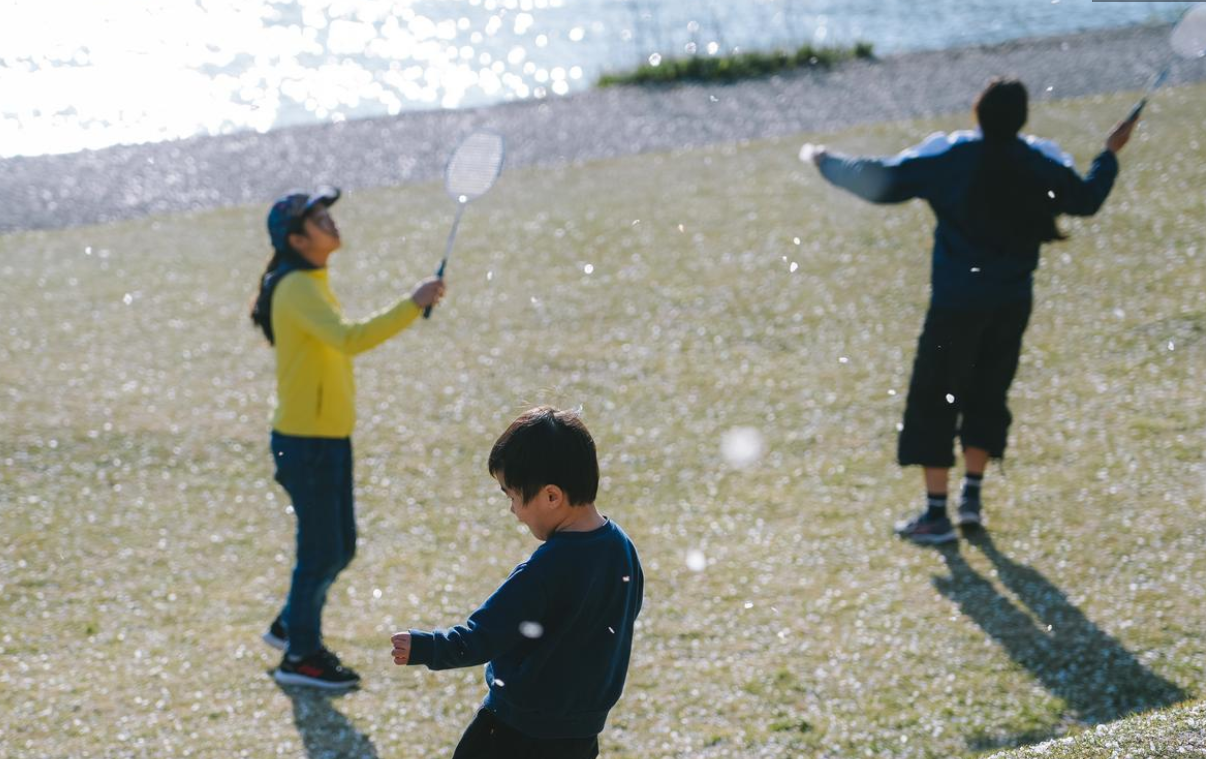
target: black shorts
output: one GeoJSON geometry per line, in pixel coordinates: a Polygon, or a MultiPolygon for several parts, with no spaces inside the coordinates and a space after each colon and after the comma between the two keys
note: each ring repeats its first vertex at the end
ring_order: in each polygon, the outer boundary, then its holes
{"type": "Polygon", "coordinates": [[[479,710],[474,720],[466,730],[453,755],[453,759],[594,759],[599,755],[598,736],[588,738],[554,739],[541,739],[528,736],[501,722],[492,712],[484,708],[479,710]]]}
{"type": "Polygon", "coordinates": [[[902,430],[898,442],[898,463],[948,469],[954,465],[953,441],[957,434],[964,449],[973,447],[987,450],[991,458],[1002,458],[1012,417],[1007,404],[1008,391],[1016,372],[1024,334],[1031,311],[1031,301],[1027,300],[990,309],[973,311],[929,308],[919,341],[907,398],[902,430]]]}

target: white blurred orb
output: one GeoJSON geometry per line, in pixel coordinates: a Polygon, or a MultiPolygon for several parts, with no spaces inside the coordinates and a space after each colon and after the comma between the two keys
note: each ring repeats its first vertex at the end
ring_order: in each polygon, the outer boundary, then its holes
{"type": "Polygon", "coordinates": [[[533,621],[525,621],[520,624],[519,629],[520,633],[525,637],[531,639],[537,639],[543,636],[543,628],[541,624],[533,621]]]}
{"type": "Polygon", "coordinates": [[[764,445],[761,433],[756,429],[749,427],[736,427],[725,432],[721,441],[721,453],[726,462],[733,466],[740,467],[748,466],[758,460],[763,453],[764,445]]]}
{"type": "Polygon", "coordinates": [[[686,556],[686,563],[689,570],[696,572],[702,572],[706,567],[707,561],[703,552],[697,549],[691,549],[686,556]]]}

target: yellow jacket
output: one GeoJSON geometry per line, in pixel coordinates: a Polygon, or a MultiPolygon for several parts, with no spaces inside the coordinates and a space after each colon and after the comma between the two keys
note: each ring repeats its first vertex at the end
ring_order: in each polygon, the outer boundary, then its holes
{"type": "Polygon", "coordinates": [[[408,297],[362,321],[347,321],[329,285],[327,268],[289,272],[278,284],[272,298],[271,314],[277,363],[277,405],[273,419],[273,429],[284,434],[308,437],[341,438],[350,436],[355,423],[354,382],[351,357],[376,346],[410,325],[421,314],[421,309],[408,297]]]}

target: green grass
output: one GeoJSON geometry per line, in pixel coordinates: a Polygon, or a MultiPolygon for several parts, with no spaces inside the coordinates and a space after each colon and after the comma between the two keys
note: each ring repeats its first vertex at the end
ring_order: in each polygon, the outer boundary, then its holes
{"type": "Polygon", "coordinates": [[[684,82],[729,82],[760,77],[800,68],[827,67],[846,60],[873,58],[873,48],[870,43],[860,42],[851,47],[815,47],[808,43],[793,51],[749,51],[717,56],[697,55],[681,58],[659,58],[657,63],[644,63],[631,71],[605,74],[597,81],[600,87],[623,85],[665,84],[684,82]]]}
{"type": "Polygon", "coordinates": [[[1132,717],[1085,731],[1077,735],[1051,740],[1037,745],[995,754],[992,759],[1098,759],[1102,757],[1129,757],[1133,759],[1161,759],[1172,756],[1206,757],[1206,704],[1200,702],[1132,717]]]}
{"type": "MultiPolygon", "coordinates": [[[[889,522],[920,501],[920,475],[893,466],[894,435],[926,299],[930,214],[921,204],[874,208],[826,186],[794,156],[803,139],[851,151],[893,152],[933,130],[964,127],[960,116],[505,175],[464,217],[446,301],[433,318],[358,360],[357,483],[362,541],[356,561],[333,589],[326,619],[329,642],[366,677],[364,690],[336,700],[280,690],[266,674],[277,658],[258,641],[287,587],[293,523],[270,472],[266,427],[273,388],[272,358],[246,320],[246,304],[265,257],[264,205],[81,229],[0,236],[0,757],[438,756],[454,745],[484,691],[480,669],[438,673],[392,667],[387,637],[395,628],[459,623],[533,548],[484,470],[489,444],[521,408],[540,402],[581,407],[602,455],[601,507],[636,539],[649,579],[628,685],[602,739],[608,757],[965,756],[1071,735],[1124,715],[1201,697],[1206,679],[1206,469],[1204,440],[1206,172],[1206,86],[1163,90],[1122,161],[1121,181],[1100,217],[1064,223],[1072,240],[1047,249],[1013,403],[1016,418],[1006,473],[986,483],[993,539],[939,553],[896,542],[889,522]],[[766,453],[745,470],[725,465],[718,442],[737,426],[761,430],[766,453]],[[704,572],[686,568],[690,549],[707,555],[704,572]]],[[[384,305],[437,263],[454,209],[436,185],[349,193],[336,208],[347,246],[333,261],[334,286],[354,316],[384,305]]],[[[1030,127],[1072,150],[1083,169],[1130,96],[1042,104],[1030,127]]]]}

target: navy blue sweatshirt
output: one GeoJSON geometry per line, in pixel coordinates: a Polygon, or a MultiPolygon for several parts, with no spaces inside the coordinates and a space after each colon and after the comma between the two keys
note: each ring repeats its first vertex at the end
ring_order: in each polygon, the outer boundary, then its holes
{"type": "Polygon", "coordinates": [[[606,525],[589,532],[556,532],[542,545],[470,616],[465,625],[434,632],[411,630],[412,644],[409,664],[422,664],[434,670],[487,664],[485,674],[489,692],[483,705],[506,724],[529,736],[539,738],[588,738],[601,733],[608,713],[620,697],[626,677],[635,621],[643,603],[643,573],[634,544],[610,518],[606,525]]]}
{"type": "MultiPolygon", "coordinates": [[[[1040,242],[1005,245],[976,226],[969,211],[969,194],[986,145],[978,130],[950,133],[935,133],[919,145],[888,159],[856,158],[830,153],[819,164],[820,172],[829,181],[871,202],[896,204],[916,197],[928,201],[937,218],[932,255],[931,306],[958,309],[986,309],[1032,298],[1033,274],[1038,264],[1040,242]]],[[[1104,151],[1096,157],[1087,176],[1082,179],[1073,168],[1072,159],[1051,142],[1027,136],[1009,145],[1010,159],[1038,176],[1048,187],[1057,213],[1082,216],[1094,215],[1104,202],[1118,173],[1118,161],[1112,152],[1104,151]]]]}

